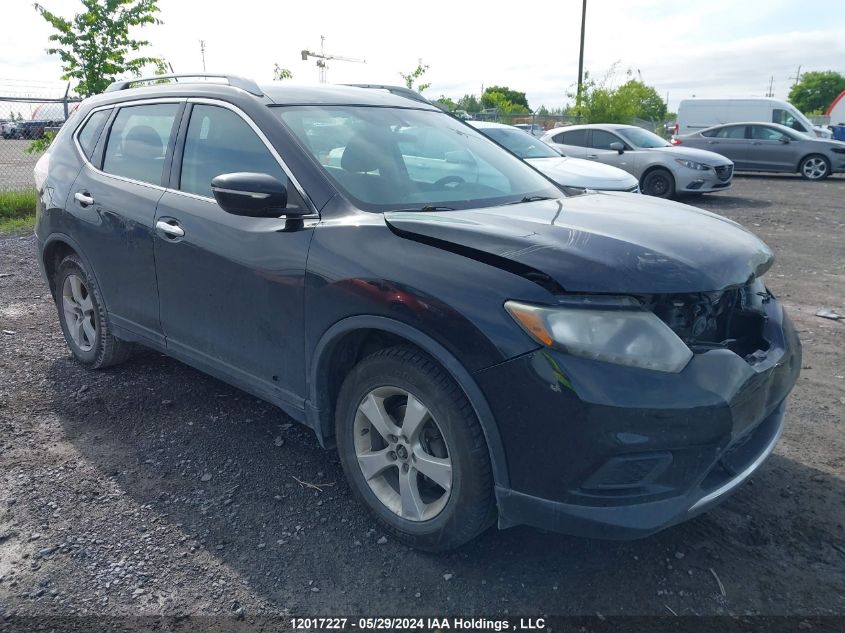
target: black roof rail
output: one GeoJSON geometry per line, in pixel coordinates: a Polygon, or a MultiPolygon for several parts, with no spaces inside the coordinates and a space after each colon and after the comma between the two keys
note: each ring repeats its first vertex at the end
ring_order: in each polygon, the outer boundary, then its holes
{"type": "Polygon", "coordinates": [[[384,90],[392,94],[412,100],[434,106],[443,109],[442,106],[427,99],[418,92],[403,86],[375,84],[344,84],[353,87],[363,88],[384,90]]]}
{"type": "Polygon", "coordinates": [[[165,79],[174,79],[177,83],[180,79],[205,78],[225,79],[229,85],[243,90],[256,96],[264,96],[264,93],[254,80],[234,75],[215,73],[201,73],[191,73],[165,74],[146,77],[141,77],[116,81],[109,85],[105,92],[119,91],[127,89],[138,83],[153,82],[165,79]]]}

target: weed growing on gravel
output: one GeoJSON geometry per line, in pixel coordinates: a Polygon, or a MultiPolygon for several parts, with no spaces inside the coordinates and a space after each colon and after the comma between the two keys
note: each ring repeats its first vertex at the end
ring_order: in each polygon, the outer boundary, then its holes
{"type": "Polygon", "coordinates": [[[34,221],[36,200],[34,188],[24,190],[0,191],[0,233],[6,233],[20,230],[32,226],[34,221]]]}

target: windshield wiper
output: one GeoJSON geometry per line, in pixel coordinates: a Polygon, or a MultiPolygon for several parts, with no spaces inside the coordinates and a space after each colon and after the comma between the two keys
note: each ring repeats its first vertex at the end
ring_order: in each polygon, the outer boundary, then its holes
{"type": "Polygon", "coordinates": [[[447,206],[441,206],[425,205],[425,206],[413,208],[397,209],[391,211],[396,212],[426,212],[449,211],[454,211],[455,209],[451,207],[447,206]]]}
{"type": "Polygon", "coordinates": [[[554,199],[548,196],[543,196],[538,195],[534,196],[524,196],[521,200],[512,202],[506,204],[510,205],[538,201],[547,200],[554,199]]]}

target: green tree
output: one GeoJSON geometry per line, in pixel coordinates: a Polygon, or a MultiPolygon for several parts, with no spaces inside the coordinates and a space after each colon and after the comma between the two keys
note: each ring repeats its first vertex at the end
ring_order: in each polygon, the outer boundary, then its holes
{"type": "Polygon", "coordinates": [[[515,106],[521,106],[525,111],[529,111],[529,105],[525,93],[514,90],[504,86],[491,86],[486,88],[481,96],[481,104],[483,108],[489,108],[498,107],[495,102],[500,101],[505,101],[509,102],[515,106]]]}
{"type": "Polygon", "coordinates": [[[493,108],[497,109],[500,115],[526,114],[530,112],[529,108],[522,103],[515,103],[511,101],[505,93],[501,92],[485,90],[484,96],[482,98],[482,104],[487,108],[493,108]]]}
{"type": "Polygon", "coordinates": [[[655,89],[640,81],[631,79],[616,90],[613,98],[628,103],[625,107],[635,111],[634,117],[654,121],[662,121],[666,118],[667,109],[666,104],[655,89]]]}
{"type": "Polygon", "coordinates": [[[131,38],[129,32],[134,27],[162,24],[156,15],[159,11],[156,0],[81,0],[85,11],[67,19],[51,12],[38,2],[34,6],[36,10],[56,31],[48,39],[56,45],[47,48],[47,53],[57,55],[61,58],[63,73],[62,79],[73,79],[77,81],[76,92],[85,97],[103,92],[119,75],[130,73],[137,77],[145,66],[154,66],[159,73],[166,72],[164,59],[148,56],[136,56],[140,50],[149,45],[148,41],[131,38]]]}
{"type": "Polygon", "coordinates": [[[789,101],[801,111],[808,114],[810,113],[823,112],[845,88],[845,76],[835,71],[811,71],[801,75],[800,80],[791,87],[789,94],[789,101]]]}
{"type": "Polygon", "coordinates": [[[441,105],[449,110],[447,111],[453,112],[459,108],[457,103],[453,100],[445,95],[441,95],[436,101],[441,105]]]}
{"type": "Polygon", "coordinates": [[[280,81],[286,79],[290,79],[293,77],[292,73],[289,69],[280,67],[280,66],[277,62],[274,66],[274,75],[273,77],[274,81],[280,81]]]}
{"type": "MultiPolygon", "coordinates": [[[[638,80],[630,79],[619,87],[613,87],[612,83],[618,64],[614,64],[603,78],[596,80],[589,72],[585,73],[580,102],[571,108],[567,113],[578,117],[584,123],[630,123],[636,118],[660,121],[664,120],[666,113],[666,106],[655,89],[638,80]]],[[[577,95],[571,91],[568,95],[571,99],[577,95]]],[[[632,74],[632,70],[625,72],[629,78],[632,74]]]]}
{"type": "Polygon", "coordinates": [[[429,65],[423,63],[422,59],[419,58],[417,67],[414,70],[407,74],[400,72],[399,74],[403,79],[407,88],[422,92],[430,88],[431,83],[418,83],[415,88],[415,84],[426,72],[429,69],[429,65]]]}
{"type": "Polygon", "coordinates": [[[466,94],[457,101],[457,109],[460,109],[470,113],[476,113],[482,110],[481,104],[478,98],[474,95],[466,94]]]}

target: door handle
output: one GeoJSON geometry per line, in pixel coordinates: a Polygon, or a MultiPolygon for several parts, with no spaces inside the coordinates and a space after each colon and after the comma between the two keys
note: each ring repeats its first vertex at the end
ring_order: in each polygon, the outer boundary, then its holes
{"type": "Polygon", "coordinates": [[[163,234],[170,239],[174,239],[184,237],[185,233],[183,229],[173,220],[168,221],[160,220],[156,222],[156,230],[163,234]]]}
{"type": "Polygon", "coordinates": [[[712,145],[714,144],[718,144],[718,142],[716,141],[711,141],[713,140],[707,142],[707,143],[712,145]]]}
{"type": "Polygon", "coordinates": [[[589,159],[596,160],[598,159],[598,155],[594,154],[591,154],[587,155],[588,160],[589,159]]]}
{"type": "Polygon", "coordinates": [[[92,198],[88,192],[76,192],[74,195],[74,199],[83,206],[88,206],[93,205],[95,201],[93,197],[92,198]]]}

